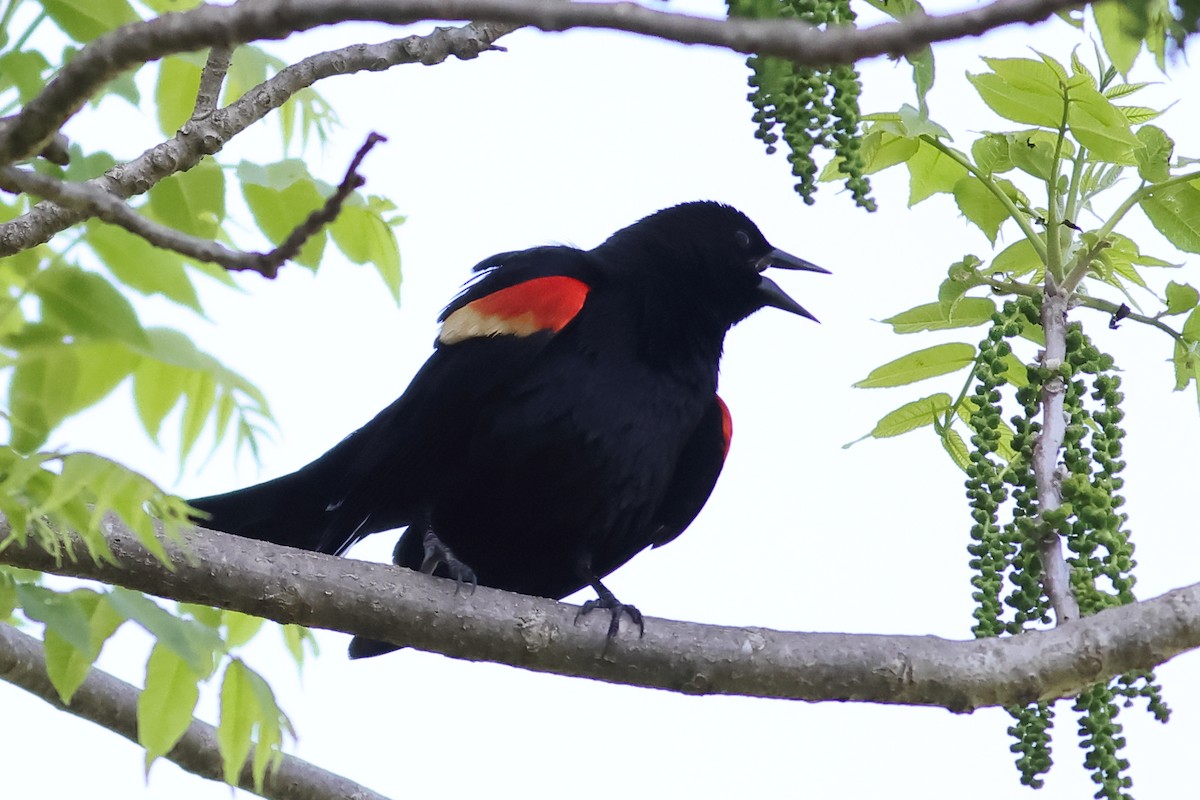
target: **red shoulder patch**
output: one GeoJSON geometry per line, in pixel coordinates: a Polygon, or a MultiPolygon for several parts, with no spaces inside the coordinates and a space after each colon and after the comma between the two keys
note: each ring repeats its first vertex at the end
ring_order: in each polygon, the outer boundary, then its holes
{"type": "Polygon", "coordinates": [[[730,412],[726,404],[719,396],[714,396],[720,409],[722,432],[724,444],[723,451],[723,457],[727,456],[730,447],[732,436],[732,421],[730,412]]]}
{"type": "Polygon", "coordinates": [[[471,302],[453,312],[444,320],[438,339],[442,344],[452,344],[468,339],[503,335],[528,336],[540,331],[558,332],[570,322],[582,308],[590,287],[579,279],[563,276],[549,276],[533,279],[499,290],[471,302]]]}

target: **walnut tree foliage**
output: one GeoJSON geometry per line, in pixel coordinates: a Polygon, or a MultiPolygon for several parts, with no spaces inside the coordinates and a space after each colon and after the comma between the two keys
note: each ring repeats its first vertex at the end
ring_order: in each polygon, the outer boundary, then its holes
{"type": "MultiPolygon", "coordinates": [[[[1005,124],[960,145],[924,111],[906,105],[896,111],[864,115],[862,150],[865,175],[905,164],[910,172],[910,206],[938,194],[951,195],[963,217],[984,235],[985,248],[950,265],[933,301],[885,319],[897,334],[983,327],[983,339],[926,346],[873,369],[856,387],[895,387],[952,374],[963,376],[956,392],[939,392],[908,401],[882,418],[867,437],[884,438],[930,428],[965,475],[976,636],[1015,635],[1053,622],[1042,549],[1049,536],[1064,541],[1071,591],[1083,615],[1134,601],[1134,552],[1127,513],[1123,512],[1121,375],[1112,358],[1095,347],[1087,331],[1127,324],[1149,324],[1163,332],[1163,354],[1174,362],[1177,391],[1194,384],[1200,401],[1200,292],[1189,283],[1157,279],[1150,270],[1178,266],[1183,256],[1155,257],[1122,232],[1129,213],[1138,207],[1177,251],[1200,254],[1200,159],[1176,153],[1169,133],[1152,124],[1162,110],[1136,104],[1135,94],[1147,85],[1121,80],[1145,42],[1161,68],[1172,28],[1159,19],[1157,26],[1128,27],[1128,9],[1109,2],[1095,6],[1093,19],[1102,47],[1079,42],[1066,64],[1044,53],[1018,58],[984,58],[980,72],[966,76],[983,101],[1005,124]],[[1061,394],[1066,423],[1061,455],[1053,453],[1062,504],[1043,507],[1036,472],[1046,403],[1061,394]],[[1047,358],[1042,302],[1049,296],[1065,299],[1064,308],[1093,310],[1091,317],[1070,320],[1065,332],[1065,358],[1047,358]],[[996,245],[1001,229],[1016,229],[1016,241],[998,250],[996,245]]],[[[1085,764],[1098,788],[1096,798],[1127,799],[1131,781],[1118,714],[1137,699],[1161,722],[1170,716],[1152,672],[1125,675],[1087,690],[1073,702],[1085,764]]],[[[1037,703],[1011,709],[1013,750],[1022,782],[1037,788],[1050,765],[1055,706],[1037,703]]],[[[839,178],[843,165],[835,160],[826,167],[821,179],[839,178]]]]}

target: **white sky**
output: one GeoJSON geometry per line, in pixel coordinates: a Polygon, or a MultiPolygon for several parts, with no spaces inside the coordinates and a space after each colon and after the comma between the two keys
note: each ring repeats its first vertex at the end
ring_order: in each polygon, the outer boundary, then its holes
{"type": "MultiPolygon", "coordinates": [[[[281,432],[264,448],[261,472],[245,461],[234,470],[227,450],[183,473],[137,429],[125,388],[99,412],[68,423],[55,444],[110,453],[188,495],[227,490],[292,470],[314,458],[393,399],[429,353],[436,315],[477,260],[491,253],[557,241],[591,247],[617,228],[663,206],[704,197],[729,202],[747,211],[773,243],[833,270],[833,276],[784,275],[780,283],[824,322],[820,326],[767,309],[728,336],[720,390],[734,414],[735,438],[719,487],[698,520],[676,543],[637,558],[609,579],[614,593],[654,616],[789,629],[969,636],[968,515],[958,474],[931,434],[841,448],[905,400],[960,384],[961,376],[898,390],[856,390],[849,385],[892,357],[941,341],[978,341],[979,331],[897,338],[875,321],[933,298],[948,265],[970,251],[984,257],[988,244],[942,196],[908,210],[906,173],[895,170],[873,180],[881,211],[867,216],[827,184],[812,209],[795,197],[782,155],[767,159],[753,137],[741,56],[602,33],[525,34],[504,38],[509,51],[429,68],[413,66],[325,82],[318,87],[337,107],[345,127],[311,169],[333,183],[370,129],[390,137],[365,162],[369,191],[390,196],[411,219],[399,230],[405,280],[399,312],[374,274],[331,255],[318,278],[292,266],[274,283],[248,277],[243,296],[204,283],[210,322],[185,320],[154,302],[145,305],[148,318],[186,327],[209,350],[258,382],[273,404],[281,432]]],[[[247,660],[270,678],[302,736],[293,752],[391,796],[512,797],[731,796],[1005,798],[1022,797],[1001,710],[958,716],[936,709],[691,697],[544,675],[410,651],[352,664],[344,658],[345,635],[319,634],[323,652],[299,679],[280,646],[251,649],[247,660]]],[[[1129,322],[1110,333],[1099,314],[1080,315],[1127,372],[1127,488],[1144,598],[1198,580],[1191,457],[1200,431],[1194,394],[1173,394],[1167,338],[1129,322]]],[[[160,763],[144,783],[139,749],[0,683],[6,797],[227,798],[230,791],[160,763]]],[[[1164,728],[1138,708],[1124,714],[1137,800],[1172,798],[1193,790],[1192,752],[1200,734],[1200,658],[1191,654],[1159,670],[1176,717],[1164,728]]],[[[1062,22],[939,47],[932,114],[967,147],[971,131],[1003,129],[962,78],[981,55],[1016,56],[1032,45],[1064,60],[1078,37],[1062,22]]],[[[130,158],[159,139],[118,104],[79,116],[67,131],[78,140],[130,158]]],[[[1134,99],[1150,106],[1181,100],[1161,122],[1185,155],[1200,155],[1194,78],[1181,63],[1172,67],[1173,83],[1134,99]]],[[[1045,800],[1092,796],[1068,703],[1063,704],[1045,800]]],[[[913,99],[908,68],[876,60],[865,65],[865,111],[890,110],[913,99]]],[[[103,667],[140,683],[146,644],[136,632],[125,632],[103,654],[103,667]]],[[[361,27],[311,34],[276,51],[292,56],[396,33],[361,27]]],[[[354,551],[357,557],[386,561],[395,536],[380,534],[354,551]]],[[[226,162],[265,152],[248,140],[229,147],[226,162]]],[[[1179,261],[1167,245],[1149,234],[1144,250],[1179,261]]],[[[1193,260],[1178,280],[1200,283],[1193,260]]]]}

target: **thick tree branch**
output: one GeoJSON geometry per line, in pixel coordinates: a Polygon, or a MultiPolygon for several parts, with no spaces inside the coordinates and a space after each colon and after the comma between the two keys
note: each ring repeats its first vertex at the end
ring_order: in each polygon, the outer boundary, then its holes
{"type": "MultiPolygon", "coordinates": [[[[114,167],[100,177],[86,183],[122,200],[147,191],[164,178],[195,166],[203,156],[220,151],[229,140],[282,105],[296,93],[324,78],[364,71],[383,71],[397,65],[415,63],[433,66],[451,57],[469,60],[488,50],[500,49],[493,42],[513,30],[513,26],[488,23],[438,29],[427,36],[410,36],[374,44],[359,44],[317,54],[284,69],[225,108],[188,122],[173,139],[159,144],[128,163],[114,167]]],[[[53,235],[88,218],[89,214],[45,201],[26,214],[0,225],[0,258],[47,242],[53,235]]]]}
{"type": "MultiPolygon", "coordinates": [[[[94,667],[67,706],[63,704],[47,675],[42,642],[0,622],[0,679],[18,686],[59,709],[99,725],[137,744],[137,701],[141,690],[94,667]]],[[[277,769],[267,773],[261,796],[274,800],[387,800],[383,796],[346,778],[329,772],[301,759],[285,754],[277,769]]],[[[189,772],[216,781],[223,781],[223,767],[214,726],[199,720],[193,721],[179,742],[166,758],[189,772]]],[[[239,787],[251,792],[255,792],[250,759],[240,777],[239,787]]]]}
{"type": "MultiPolygon", "coordinates": [[[[455,583],[395,567],[310,553],[205,530],[190,531],[177,543],[167,542],[174,568],[166,568],[125,529],[110,519],[105,522],[106,537],[116,563],[61,562],[35,544],[0,551],[0,563],[119,584],[165,597],[230,608],[284,622],[337,630],[470,660],[488,660],[533,670],[696,694],[732,694],[817,701],[844,700],[939,706],[962,712],[985,706],[1007,706],[1070,695],[1089,685],[1132,670],[1148,669],[1200,645],[1200,583],[1138,604],[1106,610],[1082,620],[1012,638],[953,641],[933,637],[802,633],[647,619],[643,639],[626,629],[605,652],[606,619],[576,621],[577,606],[480,587],[471,594],[456,592],[455,583]]],[[[0,541],[9,532],[0,524],[0,541]]]]}
{"type": "Polygon", "coordinates": [[[1080,0],[998,0],[976,9],[939,16],[918,15],[861,29],[838,27],[823,31],[796,20],[713,19],[652,10],[629,3],[563,2],[559,0],[306,0],[302,3],[279,0],[261,0],[227,6],[207,6],[141,23],[126,25],[89,43],[17,116],[17,124],[0,134],[0,164],[9,163],[39,151],[92,95],[125,70],[173,53],[265,39],[282,39],[295,32],[345,21],[375,21],[401,25],[426,20],[479,19],[559,31],[580,27],[622,30],[684,43],[713,45],[740,52],[779,56],[810,65],[851,62],[884,54],[899,55],[933,42],[978,35],[1004,24],[1042,21],[1055,12],[1081,5],[1080,0]]]}

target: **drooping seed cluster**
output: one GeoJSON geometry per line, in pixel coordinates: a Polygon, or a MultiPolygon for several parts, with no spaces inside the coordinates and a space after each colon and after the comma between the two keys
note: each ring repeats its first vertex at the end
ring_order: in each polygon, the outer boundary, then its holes
{"type": "MultiPolygon", "coordinates": [[[[858,98],[861,92],[859,74],[851,64],[816,68],[797,65],[783,59],[751,55],[746,61],[752,72],[748,80],[751,90],[748,97],[755,110],[752,117],[757,126],[755,136],[765,144],[768,155],[776,152],[781,130],[783,140],[790,152],[787,157],[796,178],[796,190],[808,205],[814,202],[817,171],[812,152],[818,146],[831,151],[840,162],[840,171],[847,176],[845,184],[858,206],[870,211],[876,210],[860,149],[858,98]]],[[[730,15],[743,17],[800,19],[816,26],[851,25],[856,17],[847,0],[727,0],[730,15]]]]}
{"type": "MultiPolygon", "coordinates": [[[[966,486],[972,521],[970,546],[976,637],[1012,635],[1051,621],[1048,599],[1042,583],[1040,544],[1052,532],[1062,536],[1068,549],[1071,588],[1085,616],[1111,606],[1134,602],[1133,550],[1122,509],[1122,420],[1120,383],[1111,356],[1098,351],[1076,322],[1067,329],[1067,357],[1056,371],[1040,365],[1027,366],[1022,381],[1009,374],[1013,338],[1036,331],[1040,320],[1039,302],[1029,297],[1007,303],[993,318],[988,335],[980,344],[967,421],[974,432],[966,486]],[[1063,381],[1066,427],[1062,457],[1061,507],[1039,515],[1033,460],[1042,426],[1040,420],[1043,386],[1056,377],[1063,381]],[[1011,430],[1003,423],[1004,384],[1020,385],[1014,395],[1019,412],[1010,418],[1011,430]]],[[[1124,697],[1126,706],[1141,697],[1155,718],[1165,721],[1169,713],[1152,672],[1139,672],[1087,688],[1075,702],[1085,762],[1099,788],[1095,798],[1129,800],[1128,760],[1119,756],[1125,742],[1117,718],[1117,697],[1124,697]]],[[[1009,728],[1022,782],[1037,789],[1051,765],[1052,707],[1044,702],[1008,709],[1016,722],[1009,728]]]]}

